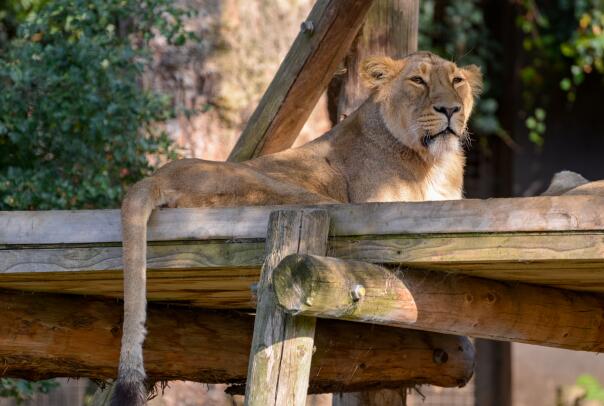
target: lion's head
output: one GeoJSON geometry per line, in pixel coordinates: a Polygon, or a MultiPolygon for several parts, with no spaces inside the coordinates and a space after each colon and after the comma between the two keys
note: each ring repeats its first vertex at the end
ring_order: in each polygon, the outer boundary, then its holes
{"type": "Polygon", "coordinates": [[[390,131],[403,143],[427,158],[436,158],[447,151],[460,151],[460,145],[467,135],[467,124],[476,98],[481,91],[482,77],[479,67],[473,65],[462,67],[428,52],[418,52],[408,56],[401,60],[396,60],[386,57],[373,57],[364,61],[361,72],[363,81],[372,91],[375,101],[379,104],[383,119],[390,131]]]}

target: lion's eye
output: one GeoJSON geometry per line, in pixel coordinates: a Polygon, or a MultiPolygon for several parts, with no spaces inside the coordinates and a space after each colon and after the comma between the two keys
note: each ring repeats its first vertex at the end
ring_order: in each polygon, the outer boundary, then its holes
{"type": "Polygon", "coordinates": [[[455,77],[453,80],[453,85],[459,84],[459,83],[463,82],[464,79],[460,77],[455,77]]]}
{"type": "Polygon", "coordinates": [[[427,85],[427,84],[423,79],[422,77],[418,76],[413,76],[415,77],[411,77],[410,80],[417,84],[422,85],[427,85]]]}

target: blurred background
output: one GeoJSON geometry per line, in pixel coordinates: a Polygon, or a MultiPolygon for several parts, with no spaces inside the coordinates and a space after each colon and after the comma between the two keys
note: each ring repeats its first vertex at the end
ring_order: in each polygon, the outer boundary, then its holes
{"type": "MultiPolygon", "coordinates": [[[[104,208],[118,207],[125,188],[167,160],[184,157],[225,160],[315,1],[303,0],[0,0],[0,210],[104,208]]],[[[430,50],[461,65],[474,63],[481,66],[487,82],[472,122],[465,187],[467,198],[537,195],[544,190],[553,174],[563,169],[576,171],[591,180],[604,178],[604,0],[421,0],[419,49],[430,50]]],[[[463,391],[423,387],[409,396],[409,405],[604,405],[604,359],[593,354],[481,341],[477,343],[479,358],[476,376],[463,391]]],[[[0,378],[0,405],[85,405],[96,385],[81,379],[36,383],[0,378]]],[[[222,394],[224,387],[175,382],[153,405],[225,405],[240,401],[222,394]]],[[[337,119],[330,110],[330,95],[324,94],[295,145],[299,145],[327,131],[337,119]]],[[[332,404],[328,398],[315,398],[312,404],[332,404]]]]}

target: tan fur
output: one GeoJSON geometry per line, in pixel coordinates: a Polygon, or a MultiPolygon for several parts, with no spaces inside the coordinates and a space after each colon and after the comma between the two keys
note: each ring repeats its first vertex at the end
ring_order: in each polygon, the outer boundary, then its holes
{"type": "Polygon", "coordinates": [[[262,157],[243,163],[214,162],[192,159],[181,160],[167,164],[150,177],[133,186],[123,202],[122,217],[124,252],[125,315],[118,383],[113,405],[144,404],[142,344],[144,340],[145,306],[145,273],[146,223],[153,208],[163,205],[170,207],[202,207],[281,204],[310,204],[355,202],[440,200],[461,198],[464,161],[462,143],[466,135],[466,125],[481,85],[480,70],[476,67],[459,68],[452,63],[426,52],[419,52],[397,61],[385,57],[367,59],[362,70],[362,78],[373,94],[359,109],[318,139],[301,147],[262,157]],[[436,136],[449,126],[453,131],[436,136]],[[446,111],[453,112],[449,120],[446,111]]]}

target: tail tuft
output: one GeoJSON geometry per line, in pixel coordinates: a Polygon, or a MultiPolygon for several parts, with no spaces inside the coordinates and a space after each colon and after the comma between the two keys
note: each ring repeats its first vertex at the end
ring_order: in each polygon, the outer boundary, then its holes
{"type": "Polygon", "coordinates": [[[147,400],[146,387],[144,377],[138,377],[127,379],[119,378],[116,382],[112,396],[110,406],[145,406],[147,400]]]}

